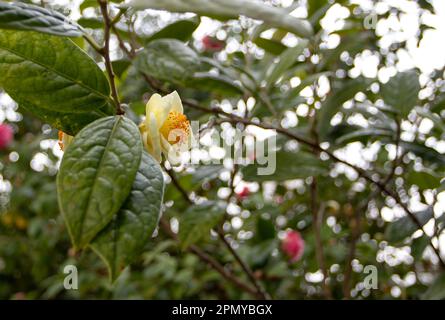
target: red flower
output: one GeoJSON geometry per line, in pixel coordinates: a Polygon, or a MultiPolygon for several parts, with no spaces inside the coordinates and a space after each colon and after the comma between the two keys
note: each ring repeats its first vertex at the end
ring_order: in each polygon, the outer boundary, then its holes
{"type": "Polygon", "coordinates": [[[304,251],[304,245],[305,245],[304,241],[299,232],[292,230],[291,230],[287,232],[285,237],[282,242],[282,249],[285,254],[290,258],[291,262],[295,262],[299,260],[302,256],[304,251]]]}
{"type": "Polygon", "coordinates": [[[9,146],[13,139],[13,130],[11,126],[7,124],[0,124],[0,149],[4,149],[9,146]]]}
{"type": "Polygon", "coordinates": [[[246,185],[241,191],[236,193],[238,199],[242,200],[246,198],[250,195],[250,190],[246,185]]]}
{"type": "Polygon", "coordinates": [[[219,40],[215,38],[208,36],[206,36],[202,38],[202,43],[206,51],[210,51],[217,52],[223,50],[225,46],[225,42],[219,40]]]}

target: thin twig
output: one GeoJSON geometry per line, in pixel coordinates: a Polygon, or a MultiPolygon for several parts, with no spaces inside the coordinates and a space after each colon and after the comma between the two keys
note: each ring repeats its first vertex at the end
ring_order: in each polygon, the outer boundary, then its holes
{"type": "Polygon", "coordinates": [[[312,219],[312,223],[314,232],[315,240],[315,250],[317,262],[321,271],[323,275],[323,279],[322,286],[324,295],[326,299],[332,299],[332,294],[328,282],[328,275],[326,263],[325,264],[323,245],[321,235],[322,213],[318,204],[318,198],[317,181],[315,177],[312,177],[313,180],[310,186],[311,203],[312,219]]]}
{"type": "Polygon", "coordinates": [[[258,296],[259,296],[264,300],[270,300],[270,296],[265,290],[253,273],[251,269],[248,265],[238,254],[235,249],[234,249],[226,238],[222,229],[223,228],[218,228],[217,232],[219,237],[239,264],[252,283],[255,287],[257,291],[258,296]]]}
{"type": "Polygon", "coordinates": [[[100,51],[105,61],[105,65],[109,80],[111,89],[111,94],[115,103],[116,109],[116,114],[120,115],[124,114],[124,110],[121,107],[116,87],[115,80],[115,76],[111,62],[110,55],[109,47],[110,41],[110,31],[112,24],[108,12],[108,5],[107,0],[98,0],[100,7],[104,20],[104,47],[100,51]]]}
{"type": "MultiPolygon", "coordinates": [[[[247,265],[233,248],[227,240],[221,227],[219,227],[217,231],[219,237],[223,243],[228,249],[233,256],[240,265],[244,272],[252,283],[256,289],[256,296],[262,299],[266,300],[270,299],[270,297],[255,277],[252,271],[248,265],[247,265]]],[[[193,202],[186,191],[183,189],[172,170],[166,170],[172,180],[173,184],[180,193],[186,202],[193,205],[193,202]]]]}
{"type": "MultiPolygon", "coordinates": [[[[343,293],[344,299],[349,299],[351,296],[352,268],[352,262],[355,257],[356,248],[357,242],[359,238],[361,230],[360,219],[360,214],[365,207],[365,205],[355,210],[353,218],[351,221],[351,237],[349,250],[345,266],[343,286],[343,293]]],[[[366,202],[366,207],[370,200],[369,198],[366,202]]]]}
{"type": "Polygon", "coordinates": [[[176,176],[173,171],[174,170],[168,169],[167,169],[164,167],[167,173],[170,177],[174,186],[180,193],[183,198],[188,204],[192,204],[194,203],[191,199],[188,194],[185,190],[180,184],[176,177],[176,176]]]}
{"type": "MultiPolygon", "coordinates": [[[[208,264],[226,279],[231,282],[244,291],[248,293],[257,298],[261,298],[255,288],[248,285],[229,271],[222,266],[219,262],[195,245],[190,245],[188,251],[196,255],[202,260],[208,264]]],[[[176,241],[178,241],[177,235],[172,231],[169,224],[165,219],[161,217],[160,224],[165,233],[169,236],[176,241]]]]}
{"type": "MultiPolygon", "coordinates": [[[[332,295],[330,287],[328,281],[328,271],[326,266],[321,233],[321,229],[323,222],[323,213],[319,204],[318,191],[318,185],[316,176],[312,176],[312,180],[310,184],[310,206],[312,214],[312,223],[314,232],[315,240],[315,249],[317,262],[321,270],[323,275],[323,279],[322,286],[324,295],[326,299],[332,299],[332,295]]],[[[313,138],[316,144],[319,144],[319,136],[317,131],[316,114],[316,110],[317,109],[313,108],[310,120],[311,120],[311,126],[310,131],[313,138]]],[[[320,151],[314,148],[311,148],[312,153],[319,158],[320,151]]]]}

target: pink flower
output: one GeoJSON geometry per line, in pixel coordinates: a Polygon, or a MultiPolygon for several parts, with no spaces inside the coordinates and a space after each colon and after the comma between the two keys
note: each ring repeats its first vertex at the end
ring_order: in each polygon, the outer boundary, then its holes
{"type": "Polygon", "coordinates": [[[206,51],[213,51],[215,52],[223,50],[225,46],[225,42],[219,40],[215,38],[208,36],[206,36],[202,38],[202,43],[206,51]]]}
{"type": "Polygon", "coordinates": [[[241,200],[245,199],[246,198],[250,195],[250,190],[246,185],[242,190],[236,193],[237,198],[241,200]]]}
{"type": "Polygon", "coordinates": [[[302,256],[304,251],[304,245],[305,245],[304,241],[299,232],[292,230],[291,230],[287,232],[285,237],[282,242],[282,249],[285,254],[289,257],[291,262],[295,262],[299,260],[302,256]]]}
{"type": "Polygon", "coordinates": [[[13,130],[11,126],[7,124],[0,124],[0,149],[4,149],[9,146],[13,139],[13,130]]]}

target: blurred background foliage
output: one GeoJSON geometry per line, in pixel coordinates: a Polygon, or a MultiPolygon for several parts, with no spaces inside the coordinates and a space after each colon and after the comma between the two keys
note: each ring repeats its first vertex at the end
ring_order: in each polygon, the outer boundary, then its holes
{"type": "MultiPolygon", "coordinates": [[[[430,238],[444,250],[445,200],[441,182],[445,166],[444,116],[445,94],[443,46],[440,60],[416,61],[413,51],[441,50],[429,46],[433,35],[443,35],[444,6],[439,1],[381,1],[275,0],[265,2],[309,21],[316,34],[308,41],[250,18],[215,20],[190,14],[172,13],[150,10],[125,10],[114,29],[112,58],[120,95],[128,107],[128,114],[136,121],[143,115],[147,99],[153,92],[177,90],[182,98],[207,106],[217,106],[228,112],[282,125],[286,129],[315,140],[382,181],[416,212],[429,234],[425,235],[413,225],[399,205],[344,165],[329,161],[310,148],[278,136],[277,170],[273,176],[257,176],[255,168],[240,168],[233,178],[228,164],[174,168],[177,181],[192,197],[224,201],[228,218],[223,227],[232,244],[274,299],[394,299],[445,298],[445,277],[438,259],[428,245],[430,238]],[[300,260],[291,262],[281,249],[281,242],[288,229],[298,230],[305,242],[304,254],[300,260]],[[367,264],[378,268],[378,289],[368,290],[364,284],[367,264]],[[150,87],[141,72],[155,78],[150,87]],[[236,187],[231,191],[232,179],[236,187]]],[[[0,218],[0,299],[136,298],[151,299],[243,299],[252,297],[234,286],[185,247],[194,242],[242,279],[245,275],[228,250],[217,239],[212,211],[189,205],[172,182],[166,189],[164,214],[174,232],[179,231],[180,244],[159,229],[138,261],[126,269],[114,284],[109,283],[105,266],[91,251],[76,253],[71,250],[67,232],[58,210],[55,177],[62,153],[57,144],[57,132],[24,111],[4,93],[0,93],[1,120],[14,128],[14,141],[1,149],[0,218]],[[79,290],[65,290],[63,267],[68,264],[75,264],[79,271],[79,290]]],[[[35,1],[69,16],[89,31],[96,40],[101,41],[103,24],[96,0],[74,1],[35,1]]],[[[186,106],[184,111],[190,119],[205,124],[215,120],[215,116],[186,106]]],[[[79,37],[75,42],[100,63],[100,57],[79,37]]],[[[121,1],[110,1],[114,16],[121,1]]],[[[223,130],[229,131],[231,125],[225,124],[223,130]]]]}

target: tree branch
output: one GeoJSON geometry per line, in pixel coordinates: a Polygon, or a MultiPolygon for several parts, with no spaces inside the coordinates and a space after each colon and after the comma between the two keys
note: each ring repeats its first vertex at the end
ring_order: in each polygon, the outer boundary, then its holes
{"type": "MultiPolygon", "coordinates": [[[[242,269],[252,283],[256,289],[255,291],[256,296],[261,299],[266,300],[270,299],[270,297],[255,277],[252,271],[248,265],[247,265],[233,248],[227,240],[220,225],[217,231],[217,233],[220,239],[240,265],[242,269]]],[[[182,196],[187,203],[191,204],[195,203],[191,199],[186,191],[182,187],[174,174],[173,170],[166,170],[172,180],[173,185],[175,186],[182,196]]]]}
{"type": "Polygon", "coordinates": [[[323,280],[322,284],[324,295],[326,299],[332,299],[332,294],[327,281],[328,279],[328,274],[326,265],[324,257],[323,246],[321,235],[322,214],[320,208],[318,204],[318,194],[317,181],[315,177],[312,177],[313,180],[310,186],[311,203],[310,207],[311,207],[313,221],[312,222],[315,238],[315,248],[316,258],[323,275],[323,280]]]}
{"type": "Polygon", "coordinates": [[[100,7],[104,20],[104,47],[98,52],[104,57],[106,70],[108,75],[109,80],[111,89],[111,94],[113,98],[116,108],[116,114],[121,115],[125,113],[121,107],[116,87],[115,80],[115,76],[111,62],[110,57],[109,47],[110,39],[110,31],[112,24],[108,12],[108,5],[107,0],[98,0],[100,7]]]}
{"type": "MultiPolygon", "coordinates": [[[[258,293],[256,289],[244,283],[244,282],[222,266],[219,262],[195,245],[191,245],[188,249],[188,251],[194,254],[209,265],[219,273],[226,279],[244,291],[252,295],[257,298],[261,298],[258,293]]],[[[165,219],[161,217],[160,224],[165,233],[169,236],[176,241],[178,241],[177,235],[172,231],[168,223],[165,219]]]]}
{"type": "Polygon", "coordinates": [[[219,237],[239,264],[252,283],[255,287],[258,295],[261,299],[266,300],[270,300],[270,296],[256,278],[253,273],[249,266],[246,264],[234,249],[226,238],[223,231],[221,227],[217,229],[217,232],[219,237]]]}

